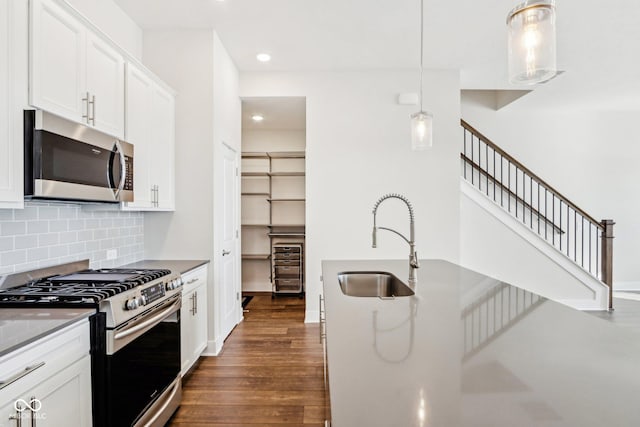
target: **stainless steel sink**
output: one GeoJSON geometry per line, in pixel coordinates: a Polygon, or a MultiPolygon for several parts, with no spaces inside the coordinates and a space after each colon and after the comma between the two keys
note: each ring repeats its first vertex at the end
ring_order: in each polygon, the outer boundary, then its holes
{"type": "Polygon", "coordinates": [[[408,286],[394,275],[387,272],[365,271],[354,271],[352,272],[343,272],[338,274],[338,278],[342,292],[346,295],[360,297],[368,297],[391,298],[414,295],[414,291],[408,286]]]}

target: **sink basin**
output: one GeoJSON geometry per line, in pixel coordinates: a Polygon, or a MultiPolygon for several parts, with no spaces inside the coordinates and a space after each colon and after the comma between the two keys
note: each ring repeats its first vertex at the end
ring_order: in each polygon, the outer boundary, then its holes
{"type": "Polygon", "coordinates": [[[346,295],[360,297],[369,297],[390,298],[414,295],[414,291],[408,286],[394,275],[387,272],[353,271],[355,272],[343,272],[338,274],[338,278],[342,292],[346,295]]]}

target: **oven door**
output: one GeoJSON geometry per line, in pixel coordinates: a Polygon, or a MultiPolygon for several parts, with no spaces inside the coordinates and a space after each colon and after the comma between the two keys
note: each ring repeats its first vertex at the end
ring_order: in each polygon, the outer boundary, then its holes
{"type": "Polygon", "coordinates": [[[108,426],[164,425],[179,404],[181,393],[180,374],[180,316],[181,297],[178,293],[172,298],[156,306],[143,316],[113,330],[107,330],[107,355],[106,359],[107,377],[106,386],[108,426]]]}

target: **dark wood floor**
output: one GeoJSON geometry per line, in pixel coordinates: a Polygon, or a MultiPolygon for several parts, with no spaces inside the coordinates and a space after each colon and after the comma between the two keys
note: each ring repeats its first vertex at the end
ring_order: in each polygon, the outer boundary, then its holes
{"type": "Polygon", "coordinates": [[[220,355],[216,357],[203,357],[195,370],[184,379],[182,404],[169,425],[175,427],[223,426],[227,427],[256,426],[288,426],[323,427],[328,404],[324,391],[322,346],[319,342],[319,325],[304,323],[304,300],[294,297],[282,297],[274,299],[264,295],[254,297],[247,306],[243,321],[236,327],[227,340],[220,355]]]}

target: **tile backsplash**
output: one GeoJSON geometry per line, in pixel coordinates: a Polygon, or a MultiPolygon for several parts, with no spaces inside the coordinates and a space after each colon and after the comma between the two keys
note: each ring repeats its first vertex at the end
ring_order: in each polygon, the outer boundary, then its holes
{"type": "Polygon", "coordinates": [[[93,210],[93,206],[59,203],[25,202],[25,209],[0,209],[0,275],[8,273],[32,269],[89,258],[92,268],[114,267],[144,259],[144,215],[139,212],[124,212],[116,210],[93,210]],[[107,251],[116,251],[116,259],[107,260],[107,251]]]}

